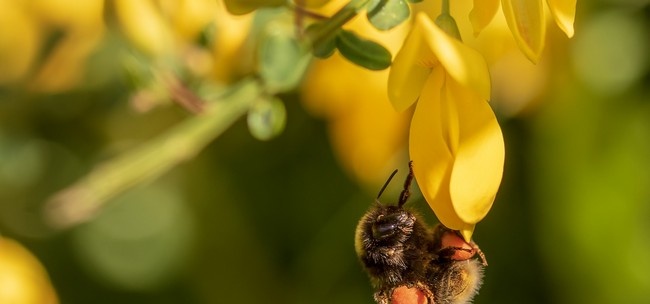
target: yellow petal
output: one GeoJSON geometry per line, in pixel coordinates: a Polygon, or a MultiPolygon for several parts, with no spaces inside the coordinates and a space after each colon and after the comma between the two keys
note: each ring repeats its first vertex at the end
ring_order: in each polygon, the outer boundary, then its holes
{"type": "Polygon", "coordinates": [[[508,25],[521,51],[534,63],[538,62],[544,47],[545,37],[545,28],[546,30],[543,7],[541,0],[502,0],[502,9],[508,25]]]}
{"type": "Polygon", "coordinates": [[[391,66],[387,86],[389,99],[394,108],[399,112],[406,110],[409,107],[418,99],[423,86],[426,81],[434,63],[426,60],[434,56],[423,39],[423,35],[422,28],[416,24],[411,31],[405,40],[403,46],[397,54],[391,66]]]}
{"type": "Polygon", "coordinates": [[[497,12],[500,4],[499,0],[473,0],[473,8],[469,15],[470,22],[472,23],[474,34],[476,36],[489,24],[497,12]]]}
{"type": "Polygon", "coordinates": [[[10,239],[0,237],[0,303],[42,304],[55,304],[59,303],[56,293],[44,268],[35,256],[19,243],[10,239]]]}
{"type": "Polygon", "coordinates": [[[29,86],[33,91],[55,93],[69,90],[80,84],[84,81],[84,76],[87,61],[92,52],[96,50],[103,38],[103,29],[91,29],[89,32],[79,31],[69,33],[58,43],[53,47],[48,57],[43,60],[43,62],[34,76],[29,86]]]}
{"type": "Polygon", "coordinates": [[[214,20],[216,23],[217,32],[216,30],[213,37],[215,39],[214,45],[219,47],[213,47],[212,49],[214,60],[214,67],[212,70],[214,74],[214,78],[227,83],[233,81],[239,73],[234,71],[236,68],[241,67],[241,49],[245,42],[252,24],[252,19],[253,15],[239,16],[234,16],[227,12],[224,5],[221,1],[216,1],[217,7],[215,11],[216,16],[214,20]]]}
{"type": "Polygon", "coordinates": [[[491,207],[502,179],[505,152],[502,132],[495,116],[487,101],[467,90],[454,81],[450,79],[446,83],[450,102],[457,104],[458,122],[458,147],[454,155],[455,159],[451,173],[450,184],[450,195],[453,207],[458,217],[465,223],[474,224],[483,219],[491,207]]]}
{"type": "Polygon", "coordinates": [[[0,46],[0,86],[19,81],[29,73],[32,66],[38,59],[38,53],[40,46],[41,35],[38,22],[26,11],[18,1],[1,1],[0,6],[0,46]]]}
{"type": "MultiPolygon", "coordinates": [[[[204,0],[195,0],[193,1],[185,1],[171,2],[169,8],[163,12],[170,20],[170,22],[175,32],[188,41],[192,41],[197,38],[204,29],[217,18],[220,3],[216,1],[204,0]]],[[[221,29],[217,27],[219,31],[221,29]]]]}
{"type": "Polygon", "coordinates": [[[576,9],[576,4],[577,0],[547,0],[548,5],[557,25],[562,29],[569,38],[573,37],[574,31],[573,27],[576,9]]]}
{"type": "Polygon", "coordinates": [[[467,227],[462,229],[459,229],[460,233],[463,237],[465,241],[469,243],[471,242],[471,238],[475,228],[475,225],[467,225],[467,227]]]}
{"type": "Polygon", "coordinates": [[[467,225],[457,216],[452,204],[448,185],[449,185],[453,160],[453,156],[448,144],[448,124],[443,120],[449,111],[444,109],[442,105],[447,102],[442,98],[441,89],[445,77],[443,69],[434,69],[426,84],[416,108],[411,122],[409,144],[409,151],[413,164],[414,174],[423,195],[441,223],[450,229],[459,230],[467,229],[467,225]]]}
{"type": "Polygon", "coordinates": [[[168,25],[154,3],[150,0],[133,1],[129,0],[115,0],[114,5],[115,13],[122,29],[129,40],[133,43],[140,49],[150,55],[163,55],[170,50],[173,41],[173,37],[168,25]]]}
{"type": "Polygon", "coordinates": [[[47,23],[55,24],[57,26],[64,27],[69,29],[76,28],[83,28],[89,30],[93,27],[103,27],[103,23],[104,1],[100,0],[86,0],[82,1],[72,0],[33,0],[29,2],[35,14],[47,23]]]}
{"type": "Polygon", "coordinates": [[[423,30],[422,34],[434,55],[440,62],[450,76],[468,89],[473,91],[487,101],[490,97],[490,78],[487,64],[480,53],[464,44],[460,41],[448,35],[436,25],[424,14],[420,13],[417,18],[415,27],[421,26],[423,30]]]}

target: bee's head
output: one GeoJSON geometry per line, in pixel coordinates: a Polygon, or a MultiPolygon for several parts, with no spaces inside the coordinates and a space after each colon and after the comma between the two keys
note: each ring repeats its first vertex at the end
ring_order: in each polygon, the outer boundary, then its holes
{"type": "Polygon", "coordinates": [[[356,243],[357,241],[357,252],[361,254],[368,251],[391,252],[395,250],[399,250],[402,246],[409,238],[413,232],[416,221],[416,217],[411,213],[398,206],[391,206],[375,205],[371,210],[366,213],[359,223],[357,230],[356,243]]]}
{"type": "Polygon", "coordinates": [[[410,234],[413,228],[415,221],[415,217],[410,213],[400,207],[392,206],[382,207],[384,206],[379,206],[375,217],[371,221],[371,234],[373,239],[382,243],[387,242],[391,243],[402,239],[410,234]]]}
{"type": "Polygon", "coordinates": [[[409,187],[413,178],[412,163],[409,163],[409,173],[405,181],[403,190],[400,195],[399,200],[395,206],[387,206],[379,202],[379,198],[397,172],[397,170],[393,171],[377,195],[374,206],[364,216],[359,223],[357,231],[357,242],[364,244],[363,248],[367,249],[378,246],[386,247],[400,245],[411,235],[416,218],[413,214],[405,210],[403,207],[409,196],[409,187]]]}

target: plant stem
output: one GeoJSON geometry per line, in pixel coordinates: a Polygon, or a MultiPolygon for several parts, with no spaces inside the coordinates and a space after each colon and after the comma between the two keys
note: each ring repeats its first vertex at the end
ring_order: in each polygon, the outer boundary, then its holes
{"type": "Polygon", "coordinates": [[[323,23],[319,30],[309,37],[312,48],[316,48],[330,39],[340,30],[342,26],[348,22],[358,14],[359,10],[367,4],[368,0],[352,0],[333,15],[328,21],[323,23]]]}
{"type": "Polygon", "coordinates": [[[449,0],[442,0],[441,9],[441,14],[444,15],[450,15],[450,9],[449,0]]]}
{"type": "Polygon", "coordinates": [[[221,134],[239,118],[247,112],[251,104],[260,96],[262,89],[258,81],[252,78],[243,80],[220,100],[208,102],[201,113],[186,120],[167,132],[93,168],[91,172],[75,183],[52,196],[46,203],[45,216],[49,223],[56,228],[63,229],[85,221],[93,216],[107,201],[134,186],[154,179],[180,163],[192,158],[201,151],[204,147],[221,134]]]}

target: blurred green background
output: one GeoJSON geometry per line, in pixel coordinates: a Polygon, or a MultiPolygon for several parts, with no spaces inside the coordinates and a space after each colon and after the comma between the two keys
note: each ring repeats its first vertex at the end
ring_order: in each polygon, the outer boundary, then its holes
{"type": "MultiPolygon", "coordinates": [[[[141,185],[114,199],[93,220],[63,231],[50,228],[43,218],[42,207],[48,197],[90,171],[94,164],[164,131],[190,115],[178,107],[161,105],[143,114],[133,110],[133,89],[121,66],[126,41],[110,26],[98,46],[88,53],[81,78],[68,87],[51,85],[47,77],[60,80],[57,73],[45,77],[39,68],[71,29],[54,21],[37,26],[41,43],[30,69],[21,76],[10,77],[17,63],[8,49],[28,52],[27,34],[6,35],[16,29],[23,29],[19,18],[1,18],[0,63],[0,141],[0,234],[24,244],[41,262],[49,275],[61,303],[372,303],[370,284],[354,254],[353,237],[357,221],[373,201],[379,186],[362,185],[344,169],[333,152],[326,122],[305,112],[298,93],[281,95],[287,108],[287,127],[279,137],[266,142],[253,139],[243,118],[196,156],[153,182],[141,185]]],[[[474,238],[489,259],[485,282],[474,303],[648,303],[650,296],[650,2],[645,0],[607,1],[578,1],[575,38],[547,46],[548,81],[535,107],[516,115],[504,115],[498,106],[507,149],[503,184],[490,214],[478,225],[474,238]]],[[[410,204],[434,224],[435,219],[422,198],[415,195],[410,204]]],[[[401,185],[400,176],[381,201],[394,202],[401,185]]],[[[0,10],[15,5],[15,1],[2,0],[0,10]]]]}

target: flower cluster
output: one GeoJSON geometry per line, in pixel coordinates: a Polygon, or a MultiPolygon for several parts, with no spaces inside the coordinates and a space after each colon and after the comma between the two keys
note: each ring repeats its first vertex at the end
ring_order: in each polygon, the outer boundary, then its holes
{"type": "MultiPolygon", "coordinates": [[[[414,109],[408,132],[409,157],[413,162],[415,177],[426,200],[440,221],[449,228],[459,230],[466,240],[470,240],[476,224],[486,216],[493,203],[502,178],[505,156],[504,139],[496,116],[488,102],[492,95],[489,67],[484,54],[463,42],[456,20],[450,14],[449,1],[442,1],[442,11],[435,21],[427,9],[418,12],[411,18],[410,29],[389,70],[387,93],[382,85],[375,85],[370,81],[364,90],[352,83],[348,89],[346,84],[336,87],[340,94],[330,99],[337,104],[354,105],[357,109],[352,112],[337,111],[329,114],[332,125],[351,117],[362,122],[365,129],[383,130],[392,129],[388,134],[400,134],[405,126],[388,119],[384,122],[376,117],[362,117],[375,115],[378,101],[376,91],[384,91],[396,112],[409,114],[407,110],[414,109]],[[356,96],[353,101],[344,96],[356,96]],[[369,96],[367,103],[363,96],[369,96]]],[[[473,2],[473,8],[466,19],[475,36],[480,36],[497,15],[500,7],[516,44],[524,55],[533,63],[538,62],[544,47],[546,31],[546,17],[542,1],[489,0],[473,2]]],[[[363,170],[353,169],[367,163],[351,155],[350,147],[355,147],[354,151],[383,151],[381,159],[373,158],[373,163],[389,163],[392,167],[396,158],[386,147],[394,147],[394,136],[385,136],[348,128],[344,131],[332,133],[334,142],[355,142],[353,146],[338,147],[339,153],[358,178],[368,182],[367,172],[376,172],[387,169],[378,165],[368,165],[363,170]],[[358,138],[385,138],[385,142],[377,141],[362,141],[358,138]]],[[[558,1],[548,0],[548,7],[557,24],[568,36],[572,36],[576,1],[558,1]]],[[[319,104],[322,109],[328,98],[310,92],[318,85],[318,79],[327,78],[328,64],[341,59],[330,59],[315,64],[320,67],[307,78],[306,102],[310,105],[319,104]]],[[[404,33],[404,27],[400,26],[389,33],[404,33]]],[[[373,31],[365,30],[365,34],[376,35],[373,31]]],[[[340,69],[342,64],[330,65],[340,69]]]]}

